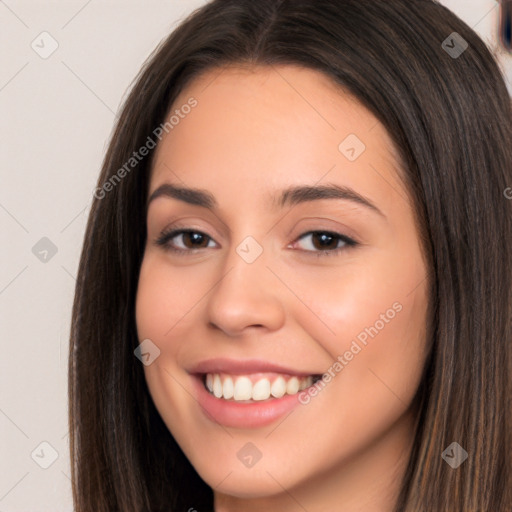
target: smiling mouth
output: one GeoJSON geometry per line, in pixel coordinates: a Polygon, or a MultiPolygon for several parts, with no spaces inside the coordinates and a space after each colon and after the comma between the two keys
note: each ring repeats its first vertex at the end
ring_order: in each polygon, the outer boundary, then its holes
{"type": "Polygon", "coordinates": [[[279,399],[286,395],[294,395],[306,389],[314,384],[321,379],[321,375],[301,376],[303,377],[281,374],[269,373],[265,374],[263,373],[240,375],[235,375],[224,373],[207,373],[202,375],[203,384],[206,390],[212,395],[219,399],[230,401],[250,403],[261,401],[279,399]]]}

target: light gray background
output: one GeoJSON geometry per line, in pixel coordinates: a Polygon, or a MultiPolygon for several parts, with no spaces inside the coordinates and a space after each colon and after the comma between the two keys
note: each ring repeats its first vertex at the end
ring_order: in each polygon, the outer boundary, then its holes
{"type": "MultiPolygon", "coordinates": [[[[0,512],[37,511],[71,511],[72,505],[69,476],[67,410],[67,365],[70,318],[79,254],[93,191],[117,111],[128,87],[147,56],[184,16],[203,4],[204,0],[103,1],[98,0],[57,2],[0,0],[0,43],[1,47],[0,84],[0,229],[3,249],[0,253],[0,331],[1,347],[0,370],[0,512]],[[55,255],[40,253],[38,258],[31,250],[43,237],[49,238],[58,250],[55,255]],[[51,49],[49,36],[39,36],[45,30],[58,42],[58,49],[45,60],[31,47],[32,43],[41,54],[51,49]],[[40,466],[51,463],[53,450],[59,455],[46,470],[40,466]]],[[[444,0],[445,4],[456,12],[494,48],[497,43],[498,3],[494,0],[444,0]]],[[[501,60],[512,92],[512,57],[502,53],[501,60]]]]}

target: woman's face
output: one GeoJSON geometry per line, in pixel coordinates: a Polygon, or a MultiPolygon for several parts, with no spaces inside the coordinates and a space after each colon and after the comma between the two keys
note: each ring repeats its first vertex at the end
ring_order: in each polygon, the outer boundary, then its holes
{"type": "Polygon", "coordinates": [[[305,506],[313,490],[332,485],[351,494],[361,485],[369,497],[386,487],[410,447],[413,418],[410,407],[424,366],[427,301],[426,269],[408,195],[399,181],[395,154],[385,129],[367,109],[334,86],[322,73],[293,66],[245,70],[232,67],[207,73],[187,87],[175,102],[170,115],[179,109],[179,119],[159,143],[150,180],[146,246],[137,293],[136,316],[139,339],[150,352],[144,371],[151,396],[163,420],[201,477],[219,494],[251,499],[285,495],[284,489],[305,506]]]}

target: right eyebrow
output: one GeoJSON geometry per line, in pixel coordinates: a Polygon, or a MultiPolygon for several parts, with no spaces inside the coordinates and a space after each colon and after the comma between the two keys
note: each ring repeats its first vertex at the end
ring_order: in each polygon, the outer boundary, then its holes
{"type": "Polygon", "coordinates": [[[212,209],[216,208],[218,204],[214,196],[210,192],[203,190],[185,187],[179,187],[169,183],[165,183],[157,188],[151,195],[148,200],[147,207],[155,199],[162,196],[176,199],[190,204],[212,209]]]}

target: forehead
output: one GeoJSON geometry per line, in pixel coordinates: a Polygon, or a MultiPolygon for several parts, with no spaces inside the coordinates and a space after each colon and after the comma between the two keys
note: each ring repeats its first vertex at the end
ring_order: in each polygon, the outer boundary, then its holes
{"type": "Polygon", "coordinates": [[[168,115],[172,115],[193,97],[198,103],[187,115],[181,114],[179,123],[163,137],[157,148],[156,162],[151,175],[150,193],[166,181],[183,180],[189,186],[205,188],[221,193],[222,186],[228,184],[231,191],[238,186],[242,195],[242,189],[249,190],[278,189],[298,183],[311,185],[325,180],[358,189],[364,194],[374,196],[376,202],[387,199],[392,201],[401,187],[397,174],[398,163],[394,146],[384,128],[371,112],[323,73],[296,66],[245,67],[229,67],[210,70],[191,82],[176,99],[168,115]]]}

